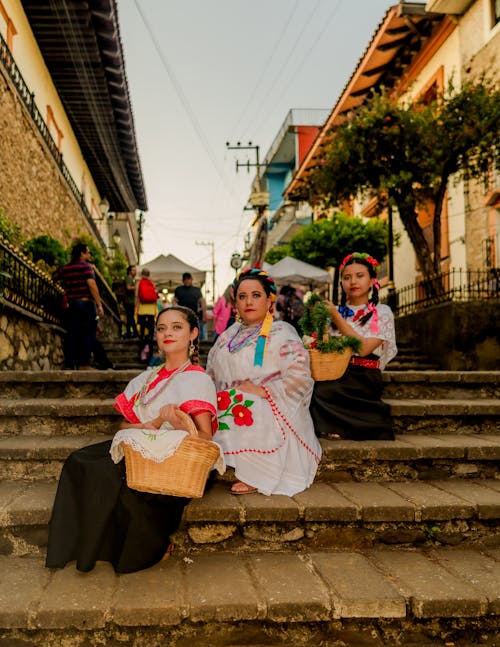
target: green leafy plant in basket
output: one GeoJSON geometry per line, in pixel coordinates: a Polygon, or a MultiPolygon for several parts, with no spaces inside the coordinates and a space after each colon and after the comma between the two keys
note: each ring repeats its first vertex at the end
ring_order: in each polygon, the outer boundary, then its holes
{"type": "Polygon", "coordinates": [[[321,297],[313,293],[306,303],[305,312],[299,323],[304,333],[303,340],[304,345],[309,352],[311,365],[311,374],[316,381],[338,379],[345,372],[352,353],[358,353],[361,347],[361,340],[352,336],[340,335],[332,336],[328,335],[328,322],[330,315],[328,307],[321,297]]]}

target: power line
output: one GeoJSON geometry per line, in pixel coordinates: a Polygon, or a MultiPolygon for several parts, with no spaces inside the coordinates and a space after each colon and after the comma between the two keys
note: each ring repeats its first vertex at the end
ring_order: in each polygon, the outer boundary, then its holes
{"type": "Polygon", "coordinates": [[[261,84],[263,79],[266,74],[273,59],[287,31],[289,25],[296,11],[300,0],[296,0],[294,5],[283,28],[279,38],[275,42],[275,44],[266,62],[262,66],[262,71],[250,94],[250,96],[237,121],[232,130],[233,134],[230,139],[234,139],[235,135],[234,134],[237,130],[255,95],[257,90],[261,84]]]}
{"type": "MultiPolygon", "coordinates": [[[[308,27],[322,0],[317,0],[314,6],[296,38],[295,38],[289,51],[285,57],[283,62],[277,73],[273,78],[271,82],[268,86],[270,89],[267,96],[275,89],[275,85],[286,66],[290,64],[291,56],[293,52],[297,50],[297,42],[300,42],[300,37],[304,34],[308,27]]],[[[255,116],[260,114],[265,107],[265,102],[261,102],[259,110],[253,115],[255,121],[255,116]]],[[[248,125],[245,132],[249,131],[248,125]]]]}
{"type": "Polygon", "coordinates": [[[224,186],[235,199],[239,202],[239,197],[235,195],[225,176],[219,166],[217,160],[193,110],[173,70],[162,51],[153,31],[145,15],[139,5],[138,0],[134,0],[135,5],[147,30],[162,64],[186,113],[187,114],[196,133],[205,151],[224,186]]]}
{"type": "Polygon", "coordinates": [[[258,132],[267,121],[273,113],[275,108],[279,103],[283,95],[294,81],[299,71],[302,67],[323,36],[340,7],[342,0],[338,0],[322,29],[318,37],[314,40],[312,45],[306,52],[298,66],[293,73],[285,87],[281,90],[280,94],[272,107],[267,109],[265,117],[259,124],[255,131],[258,132]]]}

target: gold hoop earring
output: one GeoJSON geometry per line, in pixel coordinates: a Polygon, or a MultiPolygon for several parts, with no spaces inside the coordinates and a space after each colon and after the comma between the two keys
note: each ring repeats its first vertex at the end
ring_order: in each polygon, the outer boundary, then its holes
{"type": "Polygon", "coordinates": [[[242,321],[242,319],[239,313],[238,312],[235,316],[235,321],[239,323],[243,322],[242,321]]]}

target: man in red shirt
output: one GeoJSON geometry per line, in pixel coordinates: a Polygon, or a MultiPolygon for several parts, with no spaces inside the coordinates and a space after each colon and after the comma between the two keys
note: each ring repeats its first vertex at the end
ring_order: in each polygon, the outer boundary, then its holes
{"type": "Polygon", "coordinates": [[[104,315],[102,303],[96,281],[93,267],[90,263],[90,251],[86,243],[76,243],[73,247],[71,253],[71,261],[60,269],[57,278],[63,281],[67,303],[65,312],[64,321],[67,332],[64,343],[65,369],[85,369],[90,368],[89,364],[93,346],[96,337],[97,319],[104,315]]]}

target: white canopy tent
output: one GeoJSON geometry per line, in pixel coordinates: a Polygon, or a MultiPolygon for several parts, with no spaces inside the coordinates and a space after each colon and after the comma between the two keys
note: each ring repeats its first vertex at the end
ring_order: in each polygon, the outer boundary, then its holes
{"type": "Polygon", "coordinates": [[[181,260],[172,254],[166,256],[162,254],[150,261],[142,264],[139,269],[139,273],[144,268],[148,268],[151,274],[151,279],[155,282],[157,289],[167,288],[170,290],[182,284],[182,274],[188,272],[192,275],[194,284],[200,286],[204,284],[206,276],[206,272],[191,266],[181,260]]]}
{"type": "Polygon", "coordinates": [[[298,284],[310,287],[320,287],[331,283],[331,276],[327,271],[312,265],[288,256],[286,256],[278,262],[272,265],[264,262],[263,267],[275,281],[277,285],[298,284]]]}

